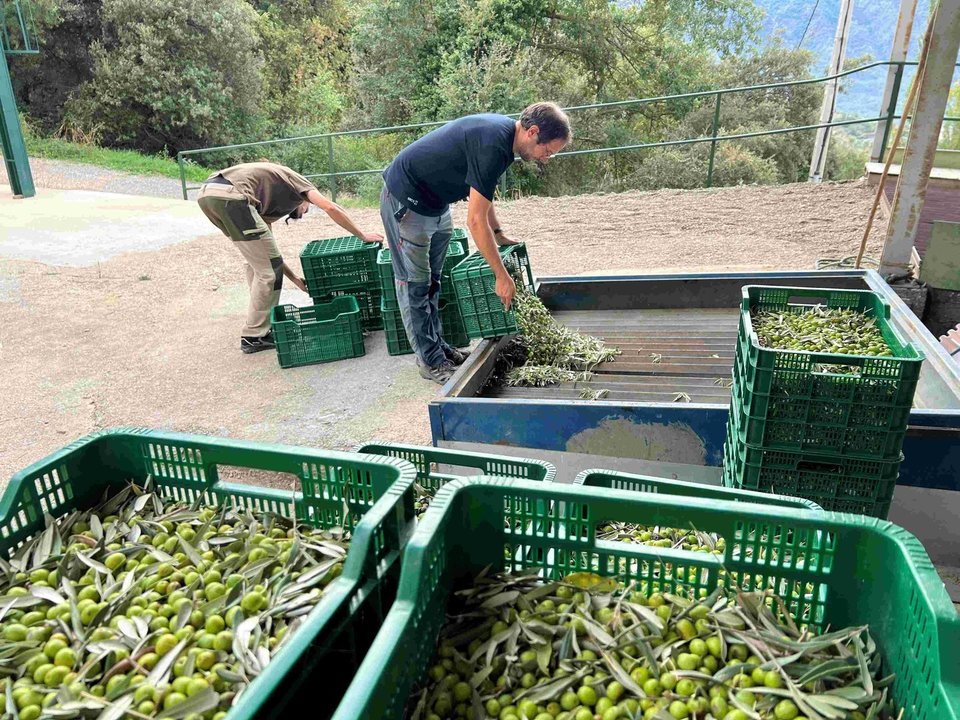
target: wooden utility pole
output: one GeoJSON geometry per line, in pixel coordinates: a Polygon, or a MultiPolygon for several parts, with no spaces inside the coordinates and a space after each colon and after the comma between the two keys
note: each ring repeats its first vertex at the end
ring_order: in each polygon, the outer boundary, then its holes
{"type": "MultiPolygon", "coordinates": [[[[842,72],[852,19],[854,0],[841,0],[840,13],[828,75],[833,76],[842,72]]],[[[818,129],[813,151],[808,179],[811,182],[821,182],[825,168],[831,127],[822,127],[818,129]]],[[[839,79],[834,78],[825,82],[824,95],[819,124],[823,125],[832,122],[835,111],[839,79]]]]}

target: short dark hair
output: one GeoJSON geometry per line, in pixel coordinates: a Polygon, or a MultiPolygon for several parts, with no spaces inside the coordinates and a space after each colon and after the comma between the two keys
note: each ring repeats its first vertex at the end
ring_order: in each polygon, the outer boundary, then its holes
{"type": "Polygon", "coordinates": [[[285,224],[289,224],[289,220],[299,220],[304,216],[304,212],[299,205],[294,210],[290,212],[285,220],[285,224]]]}
{"type": "Polygon", "coordinates": [[[537,126],[539,131],[538,144],[544,144],[559,139],[569,142],[572,136],[569,118],[558,105],[552,102],[539,102],[530,105],[522,111],[519,121],[523,128],[528,129],[532,126],[537,126]]]}

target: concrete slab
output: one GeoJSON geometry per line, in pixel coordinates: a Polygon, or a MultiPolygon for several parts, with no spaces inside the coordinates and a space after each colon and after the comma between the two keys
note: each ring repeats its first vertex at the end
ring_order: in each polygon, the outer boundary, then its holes
{"type": "Polygon", "coordinates": [[[0,257],[38,261],[48,265],[78,267],[94,265],[126,252],[154,252],[164,247],[202,236],[218,234],[194,202],[188,201],[82,190],[55,190],[38,188],[36,197],[25,199],[14,199],[8,186],[0,185],[0,257]]]}

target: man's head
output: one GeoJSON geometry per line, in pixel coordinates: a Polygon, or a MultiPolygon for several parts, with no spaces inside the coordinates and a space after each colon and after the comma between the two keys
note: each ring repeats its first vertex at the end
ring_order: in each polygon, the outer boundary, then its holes
{"type": "Polygon", "coordinates": [[[290,220],[300,220],[310,207],[310,201],[303,201],[296,209],[289,214],[284,223],[288,224],[290,220]]]}
{"type": "Polygon", "coordinates": [[[515,137],[514,148],[524,161],[536,161],[541,167],[555,154],[559,152],[570,142],[572,135],[569,118],[554,102],[538,102],[529,106],[521,112],[515,137]]]}

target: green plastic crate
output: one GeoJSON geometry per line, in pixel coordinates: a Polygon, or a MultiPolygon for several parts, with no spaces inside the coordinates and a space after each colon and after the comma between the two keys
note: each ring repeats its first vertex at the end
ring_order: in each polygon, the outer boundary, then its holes
{"type": "Polygon", "coordinates": [[[300,260],[310,295],[316,298],[330,295],[333,291],[361,288],[369,289],[378,286],[377,269],[377,254],[381,247],[381,243],[367,243],[354,236],[348,236],[308,242],[301,252],[300,260]]]}
{"type": "Polygon", "coordinates": [[[597,469],[587,469],[578,474],[573,482],[577,485],[655,494],[660,493],[677,496],[748,502],[809,510],[821,510],[820,506],[809,499],[721,487],[683,481],[597,469]]]}
{"type": "MultiPolygon", "coordinates": [[[[394,310],[398,309],[395,280],[392,266],[390,248],[384,248],[378,253],[377,262],[379,281],[385,309],[394,310]]],[[[456,299],[450,281],[450,272],[466,257],[461,244],[450,241],[441,274],[441,297],[456,299]]]]}
{"type": "Polygon", "coordinates": [[[519,275],[522,279],[522,285],[532,292],[534,288],[534,282],[531,265],[526,247],[524,243],[520,243],[516,245],[499,247],[498,250],[505,267],[515,279],[519,275]]]}
{"type": "Polygon", "coordinates": [[[734,360],[730,413],[737,416],[743,442],[774,449],[816,452],[833,455],[891,459],[900,456],[912,406],[912,397],[901,400],[889,384],[886,389],[872,381],[867,381],[868,389],[859,377],[826,378],[821,374],[815,377],[809,395],[790,396],[764,395],[753,393],[743,378],[750,375],[745,353],[738,348],[734,360]],[[863,396],[864,389],[877,390],[871,400],[855,400],[854,395],[863,396]],[[838,387],[845,387],[849,396],[841,400],[836,397],[838,387]],[[759,408],[759,414],[750,414],[751,408],[759,408]]]}
{"type": "Polygon", "coordinates": [[[318,297],[311,296],[315,304],[329,302],[335,298],[349,295],[355,297],[359,307],[361,326],[365,332],[375,331],[383,329],[383,322],[381,314],[381,302],[382,298],[379,286],[375,286],[371,288],[358,287],[352,289],[335,291],[330,295],[318,297]]]}
{"type": "Polygon", "coordinates": [[[276,344],[278,361],[281,367],[286,368],[363,356],[365,351],[359,308],[353,295],[334,298],[331,302],[304,307],[289,305],[278,305],[273,308],[271,314],[271,327],[276,344]]]}
{"type": "Polygon", "coordinates": [[[316,527],[349,527],[354,533],[341,576],[328,585],[323,597],[298,630],[240,696],[226,718],[230,720],[260,720],[289,717],[306,703],[322,717],[328,717],[346,688],[395,596],[402,550],[414,526],[413,467],[403,460],[123,427],[82,438],[13,476],[0,501],[0,550],[8,557],[21,543],[43,529],[45,512],[57,518],[74,510],[90,508],[102,500],[104,494],[122,489],[128,482],[143,484],[149,476],[162,496],[187,502],[227,503],[293,518],[316,527]],[[220,470],[234,466],[289,474],[298,489],[294,492],[220,481],[220,470]],[[324,676],[324,693],[316,693],[315,673],[324,676]]]}
{"type": "Polygon", "coordinates": [[[414,353],[409,341],[402,320],[401,314],[399,310],[391,310],[386,308],[384,303],[381,310],[388,353],[391,355],[401,355],[414,353]]]}
{"type": "Polygon", "coordinates": [[[453,228],[450,242],[459,244],[462,249],[463,258],[469,255],[469,244],[467,232],[465,228],[453,228]]]}
{"type": "Polygon", "coordinates": [[[891,523],[864,517],[748,503],[613,490],[598,494],[594,488],[513,480],[475,479],[450,482],[437,495],[406,549],[398,597],[335,715],[335,720],[402,719],[411,692],[429,668],[452,590],[468,583],[485,568],[508,571],[537,570],[546,580],[584,571],[666,586],[675,592],[710,590],[737,577],[746,589],[776,587],[796,620],[816,630],[868,624],[884,660],[882,673],[896,673],[891,695],[911,720],[959,720],[960,708],[960,620],[923,546],[910,534],[891,523]],[[701,531],[715,533],[726,540],[723,556],[599,540],[595,537],[598,524],[612,521],[681,528],[692,523],[701,531]],[[672,565],[672,577],[696,577],[681,589],[674,580],[663,579],[672,565]]]}
{"type": "Polygon", "coordinates": [[[734,389],[741,402],[731,408],[731,414],[739,415],[745,443],[768,448],[869,458],[896,459],[900,453],[924,354],[902,339],[889,321],[890,307],[878,294],[869,291],[748,286],[743,288],[740,328],[734,370],[734,389]],[[858,310],[874,317],[894,357],[875,357],[762,348],[751,323],[751,310],[769,310],[796,313],[806,312],[815,304],[858,310]],[[824,373],[816,370],[822,364],[850,366],[851,374],[824,373]]]}
{"type": "Polygon", "coordinates": [[[885,460],[773,450],[750,445],[738,440],[739,429],[735,420],[731,419],[728,423],[726,443],[724,447],[724,484],[728,487],[802,497],[812,500],[827,510],[853,513],[886,518],[893,497],[902,456],[894,460],[885,460]]]}
{"type": "Polygon", "coordinates": [[[516,334],[518,329],[514,310],[506,311],[495,291],[495,276],[485,259],[480,254],[474,254],[462,261],[452,272],[452,281],[466,332],[470,338],[485,338],[516,334]]]}
{"type": "Polygon", "coordinates": [[[465,347],[470,344],[470,339],[466,332],[463,319],[456,301],[452,301],[440,299],[440,315],[443,337],[446,342],[451,346],[455,348],[465,347]]]}
{"type": "Polygon", "coordinates": [[[354,452],[399,458],[410,462],[417,470],[417,483],[427,490],[435,492],[449,482],[465,477],[460,473],[440,472],[439,465],[448,466],[452,469],[481,471],[470,475],[489,475],[547,482],[554,482],[556,475],[556,467],[547,461],[433,447],[392,443],[368,443],[355,447],[354,452]]]}

